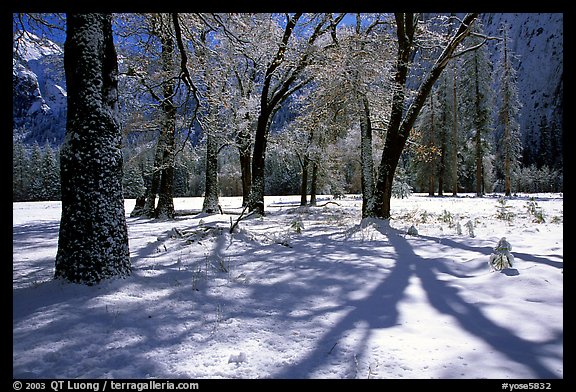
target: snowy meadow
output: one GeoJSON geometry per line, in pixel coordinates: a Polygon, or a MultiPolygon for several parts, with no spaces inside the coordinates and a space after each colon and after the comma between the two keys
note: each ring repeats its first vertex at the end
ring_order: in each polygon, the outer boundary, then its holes
{"type": "Polygon", "coordinates": [[[242,213],[241,198],[220,198],[223,214],[201,215],[202,198],[175,199],[176,220],[164,221],[128,217],[135,200],[125,200],[133,272],[129,278],[109,280],[93,287],[53,281],[61,207],[60,202],[13,202],[13,378],[149,379],[154,378],[214,379],[563,379],[563,194],[523,194],[503,200],[500,195],[439,197],[416,194],[404,199],[393,199],[391,221],[361,220],[361,199],[353,194],[337,200],[320,196],[317,207],[298,207],[299,196],[265,197],[267,216],[242,218],[231,234],[230,229],[242,213]],[[513,268],[491,272],[487,261],[502,236],[512,245],[513,268]]]}

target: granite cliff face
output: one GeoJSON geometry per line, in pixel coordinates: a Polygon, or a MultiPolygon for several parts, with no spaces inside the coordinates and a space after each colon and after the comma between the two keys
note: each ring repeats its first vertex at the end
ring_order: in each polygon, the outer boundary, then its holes
{"type": "Polygon", "coordinates": [[[55,43],[46,39],[42,39],[32,34],[26,33],[19,38],[14,44],[13,51],[13,136],[27,143],[37,142],[41,144],[48,142],[54,145],[59,145],[62,141],[65,133],[66,119],[66,101],[65,78],[63,67],[63,50],[55,43]]]}
{"type": "MultiPolygon", "coordinates": [[[[501,36],[500,30],[502,25],[506,24],[509,28],[509,35],[512,39],[512,52],[518,56],[518,65],[517,69],[519,97],[523,106],[521,110],[520,122],[525,151],[525,160],[537,161],[543,153],[540,149],[547,148],[558,149],[561,145],[562,131],[563,85],[563,13],[489,13],[481,15],[487,35],[501,36]]],[[[556,152],[557,159],[561,159],[561,150],[556,152]]],[[[548,162],[549,165],[557,164],[562,162],[548,162]]],[[[497,55],[494,51],[494,62],[497,55]]]]}

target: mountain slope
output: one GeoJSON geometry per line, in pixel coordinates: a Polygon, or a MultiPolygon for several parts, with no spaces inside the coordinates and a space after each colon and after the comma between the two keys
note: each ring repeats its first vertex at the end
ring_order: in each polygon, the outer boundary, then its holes
{"type": "Polygon", "coordinates": [[[42,144],[48,142],[54,145],[60,145],[65,133],[66,117],[66,101],[65,78],[63,67],[63,50],[55,43],[49,40],[38,37],[30,33],[24,33],[14,42],[13,53],[13,123],[14,137],[22,140],[27,143],[37,142],[42,144]]]}

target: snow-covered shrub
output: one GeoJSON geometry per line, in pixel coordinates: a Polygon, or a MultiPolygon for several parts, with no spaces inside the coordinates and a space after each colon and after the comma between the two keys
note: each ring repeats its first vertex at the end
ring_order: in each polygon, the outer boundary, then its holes
{"type": "Polygon", "coordinates": [[[452,227],[453,225],[454,218],[450,211],[447,211],[445,208],[442,213],[439,217],[439,220],[445,223],[448,223],[449,227],[452,227]]]}
{"type": "Polygon", "coordinates": [[[474,229],[474,223],[470,220],[468,220],[465,225],[466,229],[467,227],[468,235],[472,238],[476,237],[475,236],[474,229]]]}
{"type": "Polygon", "coordinates": [[[301,234],[302,230],[304,229],[304,225],[302,221],[301,217],[297,217],[292,221],[290,226],[297,234],[301,234]]]}
{"type": "Polygon", "coordinates": [[[506,203],[506,199],[502,197],[501,196],[498,200],[497,213],[497,218],[502,220],[511,221],[513,218],[515,214],[511,211],[510,212],[511,206],[507,205],[506,203]]]}
{"type": "Polygon", "coordinates": [[[410,235],[414,236],[418,236],[418,231],[414,225],[411,225],[407,231],[407,234],[410,235]]]}
{"type": "Polygon", "coordinates": [[[526,204],[527,211],[529,216],[533,217],[532,223],[545,223],[544,213],[543,212],[541,207],[536,203],[534,196],[533,198],[532,196],[526,204]]]}
{"type": "Polygon", "coordinates": [[[492,254],[490,256],[489,263],[491,271],[500,271],[507,268],[512,268],[514,261],[514,257],[511,253],[512,246],[506,239],[504,236],[499,241],[492,254]]]}

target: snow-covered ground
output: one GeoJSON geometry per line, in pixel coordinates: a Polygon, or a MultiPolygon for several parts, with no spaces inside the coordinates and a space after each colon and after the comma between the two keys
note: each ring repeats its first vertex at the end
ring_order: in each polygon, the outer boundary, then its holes
{"type": "MultiPolygon", "coordinates": [[[[372,220],[361,221],[361,200],[353,195],[337,201],[325,196],[319,199],[320,207],[298,208],[298,197],[266,197],[266,217],[241,220],[232,236],[228,231],[242,210],[240,198],[221,198],[224,215],[200,215],[201,198],[176,199],[177,220],[157,222],[141,218],[127,218],[133,271],[132,277],[107,281],[92,287],[52,281],[61,207],[59,202],[13,203],[13,378],[112,378],[116,379],[177,378],[300,378],[473,379],[516,378],[539,379],[563,378],[563,196],[559,194],[520,195],[505,202],[514,215],[507,220],[499,218],[498,196],[429,197],[418,193],[406,199],[392,199],[392,219],[389,224],[372,220]],[[490,273],[487,261],[502,236],[511,243],[515,262],[512,269],[490,273]],[[536,223],[535,213],[529,213],[530,196],[546,222],[536,223]],[[410,225],[416,228],[419,235],[406,235],[410,225]]],[[[126,200],[126,215],[133,209],[134,200],[126,200]]]]}

